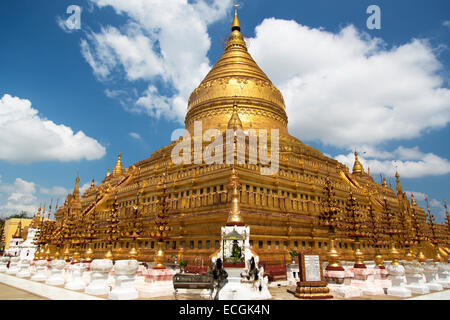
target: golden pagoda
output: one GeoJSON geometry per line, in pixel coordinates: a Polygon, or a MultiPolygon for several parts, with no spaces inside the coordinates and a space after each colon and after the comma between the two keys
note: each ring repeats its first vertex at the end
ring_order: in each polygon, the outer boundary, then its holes
{"type": "MultiPolygon", "coordinates": [[[[329,246],[329,228],[318,223],[322,191],[328,178],[333,185],[337,204],[343,210],[350,193],[363,208],[370,207],[376,215],[381,215],[386,201],[393,212],[404,210],[409,215],[413,205],[416,217],[425,224],[425,211],[415,204],[411,204],[401,189],[397,188],[397,192],[387,186],[385,179],[381,186],[363,168],[355,150],[355,162],[352,172],[344,165],[290,135],[287,126],[288,121],[283,96],[252,58],[245,42],[238,17],[235,12],[230,35],[223,54],[189,98],[185,120],[186,129],[193,137],[195,121],[202,121],[202,132],[214,127],[224,133],[228,129],[241,130],[279,129],[279,172],[269,175],[261,174],[262,163],[253,164],[249,162],[246,153],[245,163],[234,164],[230,179],[230,164],[174,164],[171,159],[172,150],[179,140],[156,151],[147,158],[124,169],[120,152],[112,173],[108,172],[101,184],[93,185],[79,198],[78,177],[73,194],[68,195],[65,203],[54,215],[59,222],[70,215],[75,222],[95,213],[97,238],[91,243],[95,258],[102,258],[108,250],[107,238],[108,218],[112,213],[114,203],[118,204],[119,217],[122,226],[131,225],[136,204],[136,194],[140,192],[139,208],[144,230],[137,240],[139,249],[138,261],[154,261],[159,246],[157,240],[151,236],[157,216],[161,194],[159,183],[164,176],[169,205],[168,223],[172,227],[164,246],[166,260],[181,254],[184,260],[192,262],[199,257],[206,263],[211,262],[210,256],[220,248],[221,227],[229,223],[239,223],[243,221],[251,227],[250,246],[259,256],[261,262],[279,264],[289,261],[289,251],[311,249],[326,259],[329,246]]],[[[336,233],[336,248],[342,258],[353,260],[354,240],[338,229],[336,233]]],[[[126,237],[121,237],[111,249],[116,257],[126,259],[128,253],[134,244],[126,237]]],[[[368,236],[359,238],[358,246],[365,258],[372,259],[376,254],[368,236]]],[[[378,248],[377,254],[388,256],[390,245],[386,243],[378,248]]]]}

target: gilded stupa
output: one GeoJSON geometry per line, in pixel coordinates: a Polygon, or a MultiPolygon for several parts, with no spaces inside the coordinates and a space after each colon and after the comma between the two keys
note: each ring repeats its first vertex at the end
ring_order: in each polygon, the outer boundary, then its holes
{"type": "MultiPolygon", "coordinates": [[[[173,261],[175,256],[193,263],[200,259],[207,263],[220,246],[220,229],[226,224],[232,208],[239,206],[239,218],[251,228],[250,244],[263,263],[289,263],[289,251],[311,249],[325,257],[329,244],[328,228],[319,224],[320,204],[326,182],[329,178],[334,188],[337,205],[343,209],[351,191],[364,213],[370,205],[376,215],[382,215],[385,209],[384,198],[392,211],[404,213],[410,222],[412,213],[422,223],[427,215],[415,202],[411,203],[401,189],[400,179],[397,175],[397,187],[395,191],[385,183],[379,185],[362,166],[355,150],[355,162],[352,172],[344,165],[290,135],[287,128],[288,119],[283,96],[253,59],[247,49],[238,17],[235,12],[230,35],[223,54],[189,98],[185,120],[186,129],[193,135],[195,121],[202,121],[202,131],[215,127],[222,132],[227,129],[279,129],[279,172],[271,175],[261,175],[261,163],[251,165],[247,158],[244,164],[172,164],[171,152],[178,140],[154,152],[151,156],[124,169],[120,153],[112,172],[98,185],[93,184],[80,198],[77,179],[73,194],[68,195],[64,205],[55,212],[57,223],[68,222],[72,226],[89,220],[95,224],[95,233],[91,246],[95,258],[103,258],[110,248],[116,259],[125,258],[136,240],[139,261],[153,261],[158,249],[157,240],[151,236],[158,210],[167,209],[170,228],[163,246],[166,259],[173,261]],[[108,246],[107,239],[108,222],[118,212],[118,238],[112,247],[108,246]],[[141,222],[139,237],[132,239],[127,235],[133,233],[130,229],[137,216],[141,222]],[[239,177],[240,188],[227,188],[230,178],[234,181],[239,177]]],[[[343,258],[352,256],[353,240],[337,228],[336,245],[343,258]]],[[[370,260],[375,252],[368,235],[361,238],[361,250],[370,260]]],[[[69,241],[65,243],[71,251],[88,249],[89,243],[69,241]]],[[[387,255],[389,249],[388,236],[382,236],[381,252],[387,255]]],[[[67,239],[76,239],[76,233],[72,233],[67,239]]],[[[424,253],[431,249],[424,243],[424,253]]]]}

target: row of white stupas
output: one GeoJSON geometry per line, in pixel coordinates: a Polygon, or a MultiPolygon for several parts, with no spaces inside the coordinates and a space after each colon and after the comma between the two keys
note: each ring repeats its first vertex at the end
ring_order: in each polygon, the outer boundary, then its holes
{"type": "MultiPolygon", "coordinates": [[[[174,291],[172,278],[178,270],[166,269],[160,270],[148,268],[134,260],[118,260],[113,264],[113,260],[103,259],[96,259],[89,263],[73,263],[62,260],[33,260],[37,248],[33,243],[38,229],[29,228],[27,240],[16,238],[11,239],[10,247],[4,256],[0,258],[0,272],[34,281],[43,282],[48,285],[61,286],[70,290],[83,291],[88,294],[103,296],[107,295],[109,299],[125,299],[152,298],[172,295],[174,291]]],[[[386,263],[387,269],[380,269],[372,262],[366,262],[368,268],[352,268],[353,263],[347,262],[341,263],[346,271],[325,271],[326,278],[335,280],[328,284],[331,294],[335,297],[348,298],[366,295],[381,295],[385,294],[401,297],[409,297],[413,294],[426,294],[432,291],[439,291],[450,288],[450,264],[446,262],[436,262],[429,260],[422,263],[415,261],[402,261],[398,264],[386,263]]],[[[288,281],[271,283],[271,285],[294,285],[298,279],[298,265],[289,265],[287,277],[288,281]]],[[[254,295],[252,299],[265,298],[270,298],[270,294],[265,287],[266,295],[254,295]]],[[[204,289],[201,293],[203,297],[210,297],[212,293],[204,289]]],[[[233,277],[230,273],[230,286],[233,286],[233,277]]],[[[236,282],[240,277],[236,275],[236,282]]]]}

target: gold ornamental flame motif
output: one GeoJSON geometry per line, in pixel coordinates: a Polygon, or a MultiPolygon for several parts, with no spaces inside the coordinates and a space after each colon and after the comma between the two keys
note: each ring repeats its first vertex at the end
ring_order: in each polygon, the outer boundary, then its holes
{"type": "Polygon", "coordinates": [[[243,226],[244,224],[241,214],[240,210],[239,199],[239,191],[242,185],[239,183],[239,179],[237,175],[234,166],[230,178],[230,182],[227,186],[231,193],[231,209],[227,221],[226,226],[243,226]]]}
{"type": "Polygon", "coordinates": [[[280,91],[275,87],[267,76],[256,63],[248,52],[244,38],[240,31],[240,24],[236,13],[234,18],[230,35],[223,54],[198,87],[191,93],[188,104],[188,110],[185,120],[187,130],[193,135],[194,121],[202,121],[203,131],[213,127],[224,131],[233,112],[233,103],[239,105],[239,114],[244,130],[251,128],[266,128],[279,129],[281,134],[287,134],[287,117],[283,97],[280,91]]]}

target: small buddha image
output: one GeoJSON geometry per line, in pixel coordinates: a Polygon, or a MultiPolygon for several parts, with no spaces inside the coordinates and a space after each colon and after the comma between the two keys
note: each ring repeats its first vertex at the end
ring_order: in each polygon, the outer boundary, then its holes
{"type": "Polygon", "coordinates": [[[233,240],[232,249],[232,256],[235,262],[239,262],[241,259],[241,249],[237,240],[233,240]]]}

